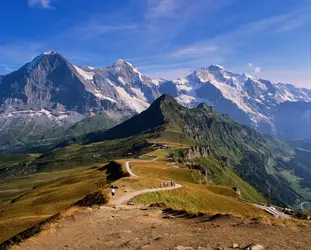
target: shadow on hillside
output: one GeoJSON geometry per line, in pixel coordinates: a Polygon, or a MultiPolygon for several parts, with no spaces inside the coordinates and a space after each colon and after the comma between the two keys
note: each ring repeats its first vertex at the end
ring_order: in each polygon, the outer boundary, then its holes
{"type": "Polygon", "coordinates": [[[190,220],[192,219],[196,219],[195,223],[215,222],[233,221],[240,220],[240,219],[231,215],[227,214],[219,214],[209,215],[205,213],[201,212],[195,213],[188,212],[184,210],[177,210],[170,208],[164,208],[162,211],[164,217],[162,218],[173,219],[177,218],[182,219],[186,219],[190,220]]]}
{"type": "Polygon", "coordinates": [[[106,171],[107,176],[106,178],[108,181],[112,181],[117,180],[123,177],[127,177],[129,176],[128,173],[125,173],[122,168],[122,165],[114,161],[111,161],[111,162],[104,166],[98,169],[98,171],[106,171]]]}

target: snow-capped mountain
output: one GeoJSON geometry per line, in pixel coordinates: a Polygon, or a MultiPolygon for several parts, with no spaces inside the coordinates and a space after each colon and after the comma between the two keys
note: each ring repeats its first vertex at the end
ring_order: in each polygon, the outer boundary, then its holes
{"type": "Polygon", "coordinates": [[[275,114],[280,104],[287,101],[294,102],[302,101],[303,102],[311,102],[311,90],[297,88],[290,84],[274,84],[269,81],[261,79],[251,75],[245,74],[238,74],[225,70],[222,66],[216,65],[212,65],[207,68],[202,68],[185,77],[172,81],[168,81],[160,83],[160,92],[165,92],[175,97],[182,105],[193,107],[202,102],[215,106],[217,112],[227,114],[236,120],[238,120],[247,125],[250,125],[262,131],[270,133],[277,133],[274,121],[275,114]]]}
{"type": "Polygon", "coordinates": [[[40,145],[41,141],[37,139],[41,136],[46,144],[46,131],[65,129],[87,117],[104,113],[113,118],[120,119],[126,118],[145,110],[154,99],[159,96],[156,85],[129,63],[120,59],[115,63],[105,68],[80,67],[72,64],[57,52],[45,52],[26,64],[18,70],[0,78],[0,135],[2,139],[0,143],[0,149],[17,148],[27,145],[33,141],[40,145]],[[12,133],[12,131],[23,131],[23,135],[19,133],[12,133]]]}
{"type": "MultiPolygon", "coordinates": [[[[289,102],[289,106],[294,102],[311,102],[311,90],[298,88],[288,84],[274,84],[270,82],[244,73],[240,74],[233,73],[218,65],[212,65],[207,68],[198,69],[188,76],[171,81],[163,79],[151,79],[144,75],[131,64],[121,59],[117,60],[114,64],[104,68],[97,68],[73,65],[57,52],[52,51],[43,53],[16,71],[4,76],[0,76],[0,135],[2,139],[0,143],[0,149],[17,148],[27,146],[29,142],[35,141],[40,144],[40,135],[45,134],[42,138],[45,142],[50,139],[47,131],[64,130],[84,118],[103,113],[114,119],[124,119],[145,110],[157,97],[164,93],[171,95],[185,106],[194,107],[203,102],[215,107],[217,112],[227,114],[236,120],[265,132],[278,135],[278,131],[283,131],[276,119],[278,113],[285,108],[280,109],[282,103],[289,102]]],[[[282,132],[281,136],[290,137],[282,132]]],[[[55,134],[51,133],[55,139],[55,134]]]]}

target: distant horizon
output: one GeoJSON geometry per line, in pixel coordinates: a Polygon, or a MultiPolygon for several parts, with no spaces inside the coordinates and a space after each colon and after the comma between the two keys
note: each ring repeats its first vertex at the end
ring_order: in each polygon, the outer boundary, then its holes
{"type": "Polygon", "coordinates": [[[253,71],[253,73],[243,72],[237,72],[233,70],[229,69],[225,66],[220,64],[214,63],[204,66],[199,66],[195,68],[191,69],[189,69],[189,72],[183,75],[178,75],[174,78],[169,78],[161,76],[155,76],[154,77],[152,73],[146,73],[130,61],[125,59],[121,57],[116,59],[116,60],[105,65],[97,66],[91,65],[93,64],[87,65],[83,65],[75,64],[60,52],[55,50],[49,50],[42,52],[35,56],[30,60],[21,64],[20,66],[15,69],[11,69],[13,70],[9,72],[0,72],[0,75],[4,76],[9,74],[18,70],[22,67],[31,62],[36,58],[41,55],[48,54],[50,54],[54,52],[61,55],[71,63],[74,65],[82,67],[99,68],[104,68],[109,66],[115,63],[119,60],[123,60],[131,64],[142,73],[146,76],[152,79],[176,80],[180,78],[186,77],[198,70],[202,69],[203,68],[207,68],[213,65],[218,66],[223,68],[227,71],[240,75],[246,73],[244,74],[250,75],[263,80],[268,80],[272,82],[270,83],[277,84],[289,84],[293,85],[298,88],[303,88],[310,89],[311,91],[311,85],[310,87],[300,86],[294,83],[285,81],[279,81],[271,79],[256,75],[253,71]]]}

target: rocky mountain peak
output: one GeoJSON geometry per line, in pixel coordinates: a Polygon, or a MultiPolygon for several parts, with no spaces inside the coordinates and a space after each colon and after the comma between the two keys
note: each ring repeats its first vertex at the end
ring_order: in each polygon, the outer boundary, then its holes
{"type": "Polygon", "coordinates": [[[197,107],[197,109],[200,109],[211,112],[215,112],[215,111],[214,107],[210,106],[209,106],[205,103],[200,103],[197,107]]]}
{"type": "Polygon", "coordinates": [[[54,51],[48,51],[50,52],[45,52],[40,55],[36,57],[30,62],[25,65],[26,69],[28,70],[32,70],[39,67],[43,69],[46,69],[51,67],[54,68],[62,63],[67,63],[67,60],[60,54],[54,51]]]}
{"type": "Polygon", "coordinates": [[[48,52],[44,52],[43,55],[56,55],[59,53],[55,51],[46,51],[48,52]]]}
{"type": "Polygon", "coordinates": [[[158,107],[172,104],[176,104],[178,103],[174,98],[167,94],[163,94],[155,100],[151,105],[151,106],[158,107]]]}
{"type": "Polygon", "coordinates": [[[214,65],[210,65],[207,69],[210,71],[220,71],[225,70],[223,66],[216,64],[212,64],[214,65]]]}
{"type": "Polygon", "coordinates": [[[130,63],[123,59],[118,59],[115,63],[110,66],[115,69],[117,71],[129,71],[133,72],[138,70],[130,63]]]}

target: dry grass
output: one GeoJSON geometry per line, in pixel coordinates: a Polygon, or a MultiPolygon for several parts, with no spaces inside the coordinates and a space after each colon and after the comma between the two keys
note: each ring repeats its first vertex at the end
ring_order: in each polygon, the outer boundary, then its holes
{"type": "Polygon", "coordinates": [[[0,207],[0,228],[6,228],[0,235],[0,243],[43,220],[60,212],[67,208],[90,193],[96,190],[105,188],[107,184],[106,179],[106,173],[96,169],[102,165],[91,166],[68,171],[60,171],[49,173],[33,175],[18,178],[17,180],[13,180],[11,184],[7,182],[0,184],[0,186],[3,190],[13,188],[17,190],[21,187],[21,191],[11,193],[12,197],[6,197],[6,205],[0,207]]]}
{"type": "Polygon", "coordinates": [[[209,214],[230,214],[239,217],[248,219],[257,218],[265,218],[269,216],[263,211],[249,204],[241,202],[235,198],[235,193],[231,192],[230,188],[222,187],[218,190],[214,187],[210,188],[209,186],[186,183],[183,188],[169,191],[150,193],[144,194],[134,199],[134,202],[149,205],[153,203],[162,203],[171,208],[178,210],[183,210],[193,213],[203,212],[209,214]]]}

